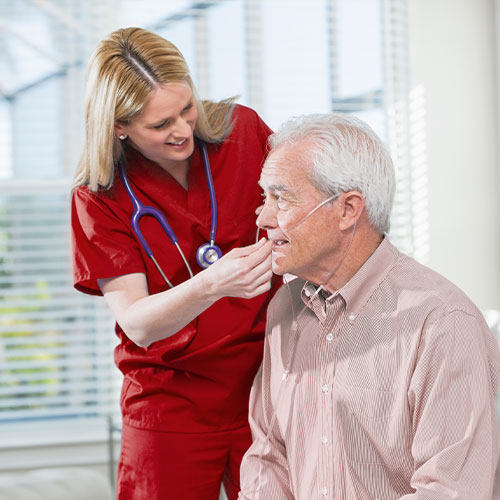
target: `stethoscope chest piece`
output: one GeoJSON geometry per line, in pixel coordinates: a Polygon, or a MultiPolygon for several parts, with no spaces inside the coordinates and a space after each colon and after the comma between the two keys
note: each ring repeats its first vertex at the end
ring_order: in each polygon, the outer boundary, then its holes
{"type": "Polygon", "coordinates": [[[218,260],[222,257],[222,252],[220,248],[216,245],[212,243],[206,243],[200,246],[197,251],[196,256],[197,261],[199,265],[203,268],[207,268],[218,260]]]}

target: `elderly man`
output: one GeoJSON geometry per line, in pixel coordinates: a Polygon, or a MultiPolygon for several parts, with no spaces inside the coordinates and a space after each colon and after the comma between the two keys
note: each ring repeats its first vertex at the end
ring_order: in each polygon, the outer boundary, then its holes
{"type": "Polygon", "coordinates": [[[260,181],[266,200],[257,222],[273,242],[272,263],[275,274],[298,276],[281,288],[269,306],[264,360],[253,386],[250,405],[250,420],[254,441],[242,462],[240,499],[280,500],[289,499],[389,500],[394,499],[490,499],[499,450],[494,402],[497,390],[500,362],[498,346],[476,306],[451,282],[398,251],[387,236],[395,187],[394,170],[389,154],[376,134],[359,119],[337,114],[304,116],[286,123],[271,139],[271,151],[262,170],[260,181]]]}

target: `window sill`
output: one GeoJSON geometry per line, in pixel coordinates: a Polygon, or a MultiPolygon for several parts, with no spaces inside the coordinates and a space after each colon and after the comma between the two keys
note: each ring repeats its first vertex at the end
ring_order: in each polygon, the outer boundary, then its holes
{"type": "Polygon", "coordinates": [[[11,471],[32,469],[42,467],[52,467],[78,465],[99,465],[116,463],[119,452],[120,440],[119,432],[113,432],[113,438],[110,442],[110,434],[107,420],[103,419],[77,419],[60,421],[29,423],[1,424],[0,448],[2,452],[2,462],[1,471],[11,471]],[[111,452],[113,456],[111,461],[111,452]]]}

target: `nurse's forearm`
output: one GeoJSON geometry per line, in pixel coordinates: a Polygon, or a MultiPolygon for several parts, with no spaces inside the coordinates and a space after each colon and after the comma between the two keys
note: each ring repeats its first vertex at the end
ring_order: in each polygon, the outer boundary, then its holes
{"type": "Polygon", "coordinates": [[[99,285],[118,323],[130,340],[142,347],[147,347],[156,341],[172,336],[180,330],[219,299],[225,296],[248,298],[256,296],[270,289],[272,273],[271,268],[271,243],[262,240],[254,245],[232,250],[219,261],[185,282],[161,293],[149,295],[147,289],[147,282],[144,274],[132,274],[99,281],[99,285]]]}
{"type": "Polygon", "coordinates": [[[154,342],[174,335],[215,302],[217,298],[205,285],[200,273],[189,280],[173,288],[157,294],[145,296],[133,302],[117,317],[117,321],[125,333],[133,342],[141,347],[148,347],[154,342]]]}

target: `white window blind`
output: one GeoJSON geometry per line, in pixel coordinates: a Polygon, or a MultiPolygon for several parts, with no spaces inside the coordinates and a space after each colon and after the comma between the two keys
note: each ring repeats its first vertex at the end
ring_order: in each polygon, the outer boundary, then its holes
{"type": "Polygon", "coordinates": [[[117,413],[116,395],[118,383],[112,361],[114,342],[112,321],[103,300],[84,296],[72,290],[70,250],[68,185],[39,185],[35,191],[22,184],[4,185],[0,197],[0,423],[64,417],[103,416],[117,413]]]}
{"type": "MultiPolygon", "coordinates": [[[[393,225],[393,236],[410,251],[418,251],[420,241],[413,223],[420,214],[415,206],[415,174],[408,100],[406,0],[227,0],[194,2],[178,0],[94,0],[82,1],[3,0],[0,4],[0,202],[0,434],[4,423],[36,426],[43,420],[68,420],[117,414],[121,377],[113,363],[112,351],[116,341],[111,316],[102,298],[86,296],[73,290],[70,258],[69,199],[70,179],[78,161],[83,134],[83,85],[85,64],[99,39],[116,28],[135,25],[155,31],[174,42],[185,55],[202,97],[218,99],[238,94],[241,103],[254,107],[273,129],[290,116],[303,113],[337,111],[353,113],[369,122],[392,147],[400,181],[393,225]]],[[[425,203],[425,188],[417,199],[425,203]]]]}

